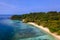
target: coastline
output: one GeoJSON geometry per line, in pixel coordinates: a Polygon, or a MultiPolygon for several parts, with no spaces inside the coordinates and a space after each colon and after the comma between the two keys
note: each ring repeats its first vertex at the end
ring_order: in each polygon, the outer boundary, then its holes
{"type": "Polygon", "coordinates": [[[30,24],[43,30],[46,32],[47,32],[56,38],[56,40],[60,40],[60,36],[50,32],[48,28],[44,28],[43,26],[40,26],[32,22],[28,22],[28,24],[30,24]]]}

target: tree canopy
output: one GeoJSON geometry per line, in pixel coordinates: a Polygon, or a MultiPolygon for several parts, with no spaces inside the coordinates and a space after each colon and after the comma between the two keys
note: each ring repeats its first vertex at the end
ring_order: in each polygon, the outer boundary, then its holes
{"type": "Polygon", "coordinates": [[[48,27],[50,31],[54,33],[54,32],[60,35],[60,12],[52,11],[46,13],[44,12],[36,12],[27,14],[19,15],[14,15],[10,18],[13,20],[23,20],[24,19],[26,21],[23,21],[27,23],[28,22],[33,22],[39,25],[41,25],[45,27],[48,27]]]}

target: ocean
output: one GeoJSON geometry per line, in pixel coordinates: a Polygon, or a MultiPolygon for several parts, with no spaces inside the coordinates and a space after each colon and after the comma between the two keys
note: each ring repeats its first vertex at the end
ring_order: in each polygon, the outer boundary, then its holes
{"type": "Polygon", "coordinates": [[[1,17],[0,22],[0,40],[56,40],[53,36],[49,34],[38,28],[32,25],[26,24],[28,23],[23,23],[22,21],[16,20],[12,20],[8,18],[4,18],[2,19],[1,17]]]}

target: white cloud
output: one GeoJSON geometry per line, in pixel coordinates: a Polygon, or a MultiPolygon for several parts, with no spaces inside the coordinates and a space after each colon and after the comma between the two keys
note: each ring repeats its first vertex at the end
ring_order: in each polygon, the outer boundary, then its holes
{"type": "Polygon", "coordinates": [[[6,3],[2,2],[0,2],[0,11],[9,11],[14,10],[12,11],[19,9],[17,7],[6,3]]]}
{"type": "Polygon", "coordinates": [[[11,13],[9,14],[16,12],[18,9],[19,8],[15,6],[7,3],[1,2],[0,3],[0,14],[7,14],[11,13]]]}

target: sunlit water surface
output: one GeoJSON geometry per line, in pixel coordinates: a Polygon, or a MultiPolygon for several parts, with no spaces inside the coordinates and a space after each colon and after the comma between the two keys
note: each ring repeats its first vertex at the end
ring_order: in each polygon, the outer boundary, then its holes
{"type": "Polygon", "coordinates": [[[0,40],[56,40],[54,37],[40,29],[36,27],[22,22],[23,21],[13,20],[6,19],[4,20],[0,20],[0,40]]]}

